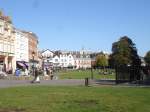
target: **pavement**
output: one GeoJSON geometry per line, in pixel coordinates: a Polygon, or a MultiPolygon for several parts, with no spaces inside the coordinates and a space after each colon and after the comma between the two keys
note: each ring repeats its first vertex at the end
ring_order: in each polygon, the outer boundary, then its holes
{"type": "MultiPolygon", "coordinates": [[[[40,83],[31,83],[32,80],[8,80],[0,79],[0,88],[16,87],[19,86],[34,86],[41,85],[56,86],[85,86],[85,79],[66,79],[50,80],[40,80],[40,83]]],[[[114,80],[89,80],[89,86],[98,86],[107,85],[111,86],[110,85],[114,87],[150,87],[150,85],[146,85],[132,84],[125,83],[116,85],[114,80]]]]}
{"type": "Polygon", "coordinates": [[[19,86],[27,86],[40,85],[44,85],[59,86],[84,86],[85,82],[84,79],[68,79],[54,80],[41,80],[40,83],[31,83],[31,80],[2,80],[1,78],[0,83],[0,88],[14,87],[19,86]]]}

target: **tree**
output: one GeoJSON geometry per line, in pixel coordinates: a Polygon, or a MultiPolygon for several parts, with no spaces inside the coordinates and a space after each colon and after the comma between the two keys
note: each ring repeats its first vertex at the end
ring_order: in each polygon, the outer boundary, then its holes
{"type": "Polygon", "coordinates": [[[148,51],[145,56],[144,59],[147,65],[150,65],[150,51],[148,51]]]}
{"type": "Polygon", "coordinates": [[[96,58],[96,66],[100,67],[98,66],[100,66],[104,68],[106,67],[104,66],[108,66],[108,60],[105,55],[104,53],[101,53],[97,55],[96,58]]]}
{"type": "Polygon", "coordinates": [[[3,13],[0,9],[0,16],[4,15],[3,14],[3,13]]]}
{"type": "Polygon", "coordinates": [[[7,20],[7,22],[12,23],[12,20],[10,16],[6,16],[7,20]]]}
{"type": "Polygon", "coordinates": [[[134,65],[139,66],[141,63],[140,59],[137,53],[137,49],[136,49],[135,45],[129,37],[126,36],[122,37],[119,39],[119,41],[113,43],[112,46],[112,54],[110,56],[110,61],[112,65],[112,62],[114,66],[118,65],[116,66],[126,65],[124,66],[130,65],[134,65]]]}

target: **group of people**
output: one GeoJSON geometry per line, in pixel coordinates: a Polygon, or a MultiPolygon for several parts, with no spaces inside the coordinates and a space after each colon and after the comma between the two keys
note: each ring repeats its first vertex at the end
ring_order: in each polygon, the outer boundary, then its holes
{"type": "Polygon", "coordinates": [[[39,67],[35,67],[33,72],[34,78],[31,82],[32,83],[40,83],[39,72],[39,67]]]}
{"type": "MultiPolygon", "coordinates": [[[[40,83],[40,79],[39,76],[41,69],[39,67],[35,67],[33,72],[34,78],[31,82],[32,83],[40,83]]],[[[43,72],[44,74],[44,76],[46,76],[50,77],[51,81],[53,78],[53,73],[52,69],[48,68],[45,68],[43,72]]]]}

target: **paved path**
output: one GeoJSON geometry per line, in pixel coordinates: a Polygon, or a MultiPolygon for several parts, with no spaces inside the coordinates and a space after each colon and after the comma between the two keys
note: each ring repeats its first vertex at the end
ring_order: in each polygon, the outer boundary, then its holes
{"type": "Polygon", "coordinates": [[[19,86],[23,86],[38,85],[46,85],[61,86],[79,86],[84,85],[84,80],[82,79],[63,79],[65,80],[62,79],[60,80],[41,80],[40,83],[29,83],[32,81],[28,80],[0,80],[0,88],[12,87],[19,86]]]}
{"type": "MultiPolygon", "coordinates": [[[[69,79],[53,80],[41,80],[40,83],[31,83],[31,80],[2,80],[1,78],[0,83],[0,88],[14,87],[19,86],[29,86],[44,85],[59,86],[85,86],[85,80],[83,79],[69,79]]],[[[130,84],[132,85],[128,84],[124,84],[114,85],[116,84],[112,81],[106,81],[108,82],[101,80],[97,81],[90,81],[90,85],[97,86],[106,85],[110,85],[114,87],[150,87],[150,85],[146,86],[142,85],[130,84]]]]}

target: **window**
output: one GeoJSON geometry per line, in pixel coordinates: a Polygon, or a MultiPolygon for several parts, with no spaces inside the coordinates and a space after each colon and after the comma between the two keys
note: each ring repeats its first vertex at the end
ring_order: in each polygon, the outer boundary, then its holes
{"type": "Polygon", "coordinates": [[[0,51],[3,51],[3,45],[4,44],[0,43],[0,51]]]}
{"type": "Polygon", "coordinates": [[[55,62],[58,62],[58,59],[55,59],[55,62]]]}
{"type": "Polygon", "coordinates": [[[0,33],[3,34],[4,29],[2,25],[0,25],[0,33]]]}

